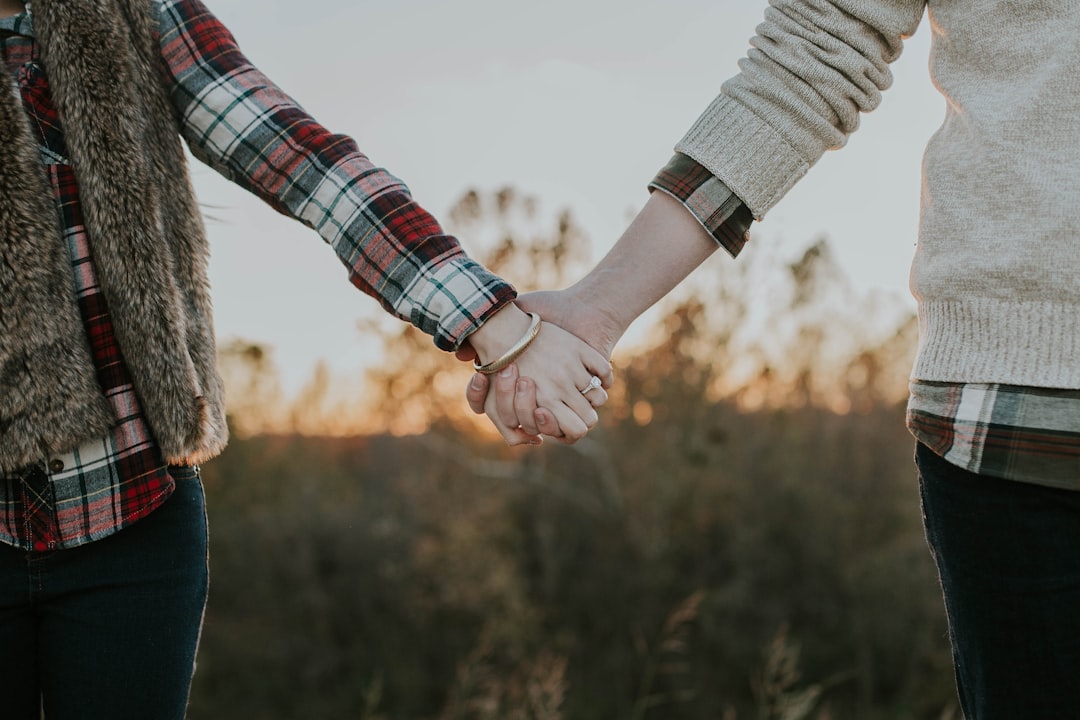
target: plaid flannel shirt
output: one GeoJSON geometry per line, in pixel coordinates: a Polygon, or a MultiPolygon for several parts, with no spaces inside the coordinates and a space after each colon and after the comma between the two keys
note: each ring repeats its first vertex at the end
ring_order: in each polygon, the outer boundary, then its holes
{"type": "MultiPolygon", "coordinates": [[[[345,264],[350,281],[394,314],[433,336],[438,347],[449,351],[514,296],[513,288],[465,256],[455,238],[444,233],[437,221],[414,201],[405,185],[362,155],[351,138],[329,133],[245,59],[231,35],[199,0],[152,0],[159,15],[159,38],[166,86],[192,154],[280,211],[315,229],[345,264]]],[[[32,6],[26,14],[0,20],[0,60],[12,76],[41,144],[43,166],[54,191],[64,237],[70,249],[78,302],[101,386],[117,418],[110,434],[0,481],[0,542],[36,552],[74,547],[115,533],[161,506],[175,487],[157,449],[122,358],[91,259],[92,240],[83,223],[76,179],[68,160],[64,137],[33,33],[32,6]]]]}
{"type": "MultiPolygon", "coordinates": [[[[906,421],[913,436],[948,461],[975,473],[1058,488],[1080,489],[1080,390],[1048,389],[976,383],[938,383],[912,381],[906,421]]],[[[664,191],[679,200],[732,256],[737,255],[747,240],[752,219],[746,208],[721,181],[688,156],[676,154],[650,185],[650,189],[664,191]]]]}

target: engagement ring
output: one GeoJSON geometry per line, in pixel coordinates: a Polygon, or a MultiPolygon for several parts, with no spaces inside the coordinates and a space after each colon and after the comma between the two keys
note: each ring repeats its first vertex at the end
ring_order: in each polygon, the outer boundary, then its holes
{"type": "Polygon", "coordinates": [[[594,375],[590,379],[588,385],[584,388],[579,391],[584,395],[593,390],[602,388],[602,382],[599,377],[594,375]]]}

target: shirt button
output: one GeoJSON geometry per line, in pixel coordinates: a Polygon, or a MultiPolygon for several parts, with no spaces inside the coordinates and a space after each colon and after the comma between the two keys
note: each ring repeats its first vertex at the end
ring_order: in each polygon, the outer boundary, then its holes
{"type": "Polygon", "coordinates": [[[50,461],[49,466],[49,470],[53,473],[58,473],[62,471],[65,466],[63,461],[59,458],[55,458],[50,461]]]}

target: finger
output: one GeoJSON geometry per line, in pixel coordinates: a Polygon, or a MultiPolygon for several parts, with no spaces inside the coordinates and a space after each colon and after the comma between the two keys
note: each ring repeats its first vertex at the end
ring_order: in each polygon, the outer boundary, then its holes
{"type": "Polygon", "coordinates": [[[614,383],[614,375],[612,366],[609,360],[605,358],[599,353],[590,349],[583,353],[581,358],[583,363],[592,374],[600,378],[603,389],[609,389],[614,383]]]}
{"type": "Polygon", "coordinates": [[[540,445],[544,440],[539,436],[529,435],[519,428],[515,427],[511,428],[502,423],[497,417],[490,413],[486,416],[500,434],[507,445],[511,446],[524,445],[540,445]]]}
{"type": "Polygon", "coordinates": [[[519,428],[509,428],[499,424],[492,420],[493,424],[499,432],[508,446],[528,445],[535,446],[542,444],[543,438],[538,435],[529,435],[519,428]]]}
{"type": "Polygon", "coordinates": [[[600,408],[608,401],[609,397],[608,393],[601,387],[589,388],[583,395],[594,408],[600,408]]]}
{"type": "Polygon", "coordinates": [[[465,341],[455,352],[455,356],[459,361],[468,362],[476,360],[477,356],[476,352],[468,341],[465,341]]]}
{"type": "MultiPolygon", "coordinates": [[[[612,387],[614,383],[614,373],[610,362],[595,350],[590,349],[582,353],[582,361],[586,367],[592,374],[586,385],[580,386],[585,392],[581,393],[591,407],[595,409],[603,406],[609,398],[606,389],[612,387]],[[601,387],[597,388],[592,383],[592,376],[600,379],[601,387]]],[[[595,425],[595,421],[589,424],[590,429],[595,425]]],[[[589,420],[583,415],[583,419],[589,420]]]]}
{"type": "Polygon", "coordinates": [[[538,407],[535,411],[533,416],[537,428],[541,434],[557,438],[561,438],[563,434],[553,413],[548,408],[538,407]]]}
{"type": "Polygon", "coordinates": [[[485,414],[485,404],[490,386],[489,377],[480,373],[474,373],[466,389],[466,398],[469,406],[472,411],[477,414],[485,414]]]}
{"type": "MultiPolygon", "coordinates": [[[[517,381],[514,402],[515,416],[524,432],[533,435],[539,435],[541,432],[535,420],[535,413],[538,408],[535,383],[529,377],[520,377],[517,381]]],[[[556,422],[554,430],[558,431],[558,426],[556,422]]],[[[553,435],[556,433],[548,433],[553,435]]]]}
{"type": "Polygon", "coordinates": [[[592,375],[580,390],[581,395],[595,408],[603,406],[607,401],[609,396],[602,386],[603,380],[598,376],[592,375]]]}
{"type": "Polygon", "coordinates": [[[498,431],[508,446],[524,445],[539,445],[543,441],[541,437],[528,434],[515,425],[510,427],[498,417],[495,394],[491,393],[485,405],[485,409],[489,420],[498,431]]]}
{"type": "Polygon", "coordinates": [[[518,428],[521,424],[518,419],[517,413],[514,406],[515,398],[515,393],[518,377],[518,370],[516,364],[512,363],[496,374],[494,382],[495,408],[497,416],[502,424],[509,428],[518,428]]]}
{"type": "Polygon", "coordinates": [[[594,409],[582,398],[576,398],[571,401],[576,404],[585,406],[585,410],[563,403],[555,407],[549,408],[553,413],[562,433],[561,442],[572,444],[585,436],[590,428],[595,424],[598,418],[594,409]]]}
{"type": "Polygon", "coordinates": [[[520,428],[504,428],[499,430],[508,446],[514,446],[523,445],[536,446],[543,444],[543,438],[538,435],[529,435],[520,428]]]}
{"type": "MultiPolygon", "coordinates": [[[[579,382],[575,389],[564,396],[563,402],[566,407],[573,412],[585,427],[586,431],[597,424],[599,417],[589,398],[580,389],[587,389],[591,376],[579,382]]],[[[570,435],[568,428],[557,408],[553,408],[558,421],[565,434],[570,435]]]]}

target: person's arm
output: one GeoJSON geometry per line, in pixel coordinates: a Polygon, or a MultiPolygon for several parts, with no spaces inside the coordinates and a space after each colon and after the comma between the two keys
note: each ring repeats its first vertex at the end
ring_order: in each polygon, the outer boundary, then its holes
{"type": "MultiPolygon", "coordinates": [[[[721,92],[676,146],[677,158],[684,157],[698,169],[674,174],[690,177],[699,171],[712,178],[713,186],[732,193],[751,217],[762,218],[828,149],[840,148],[858,127],[860,114],[874,110],[892,79],[888,65],[900,55],[903,40],[915,31],[925,11],[926,0],[875,2],[864,0],[773,0],[737,75],[722,85],[721,92]]],[[[710,235],[731,252],[734,248],[712,229],[714,203],[706,202],[704,211],[694,201],[672,191],[670,198],[655,192],[638,218],[605,260],[579,284],[563,292],[523,297],[522,305],[548,314],[547,319],[579,329],[602,352],[608,353],[631,320],[665,294],[716,248],[707,244],[710,235]]],[[[523,378],[514,388],[496,383],[495,391],[503,400],[496,404],[505,423],[520,417],[526,430],[535,428],[529,418],[529,382],[523,378]]],[[[466,392],[474,411],[488,385],[478,380],[466,392]]]]}
{"type": "MultiPolygon", "coordinates": [[[[518,298],[522,308],[538,313],[546,320],[584,338],[605,357],[609,357],[617,342],[635,319],[669,292],[721,246],[682,202],[665,192],[657,191],[652,194],[645,206],[606,256],[579,282],[564,290],[533,293],[518,298]]],[[[520,425],[526,434],[540,433],[560,437],[561,427],[548,413],[538,412],[529,372],[521,368],[518,378],[497,378],[493,387],[483,378],[474,378],[467,390],[467,399],[473,411],[495,413],[505,425],[520,425]]]]}
{"type": "MultiPolygon", "coordinates": [[[[610,264],[609,277],[638,263],[650,274],[659,273],[645,279],[653,285],[647,295],[636,299],[637,305],[615,301],[627,318],[601,311],[601,306],[584,304],[573,295],[580,286],[589,294],[604,293],[602,277],[589,275],[569,291],[532,293],[519,298],[523,306],[567,327],[573,333],[590,341],[596,349],[608,357],[629,323],[657,299],[665,294],[713,250],[708,247],[708,238],[736,258],[749,239],[749,230],[753,220],[746,206],[725,185],[692,159],[676,153],[648,186],[659,197],[650,203],[601,265],[610,264]],[[658,266],[641,258],[640,253],[648,248],[650,227],[662,226],[663,234],[651,237],[658,251],[673,254],[658,266]]],[[[494,410],[502,423],[520,424],[526,434],[535,433],[559,437],[561,431],[551,414],[536,407],[535,388],[530,377],[523,373],[521,377],[497,377],[492,384],[487,378],[474,377],[465,394],[471,408],[477,413],[494,410]],[[494,387],[495,402],[490,402],[488,387],[494,387]]],[[[607,398],[603,391],[591,391],[589,400],[602,404],[607,398]]],[[[623,287],[634,286],[639,279],[633,274],[624,277],[623,287]]]]}
{"type": "MultiPolygon", "coordinates": [[[[347,268],[352,284],[378,300],[388,311],[432,336],[439,349],[454,350],[470,337],[483,363],[498,357],[519,339],[528,326],[528,317],[511,303],[517,293],[510,285],[468,257],[454,237],[445,233],[435,218],[416,202],[403,182],[369,160],[350,137],[331,133],[249,62],[230,33],[199,0],[159,0],[159,39],[167,87],[185,139],[194,156],[281,212],[313,228],[330,245],[347,268]]],[[[595,410],[575,389],[595,374],[610,382],[608,361],[582,342],[554,329],[544,330],[519,361],[533,372],[542,402],[568,427],[571,438],[580,437],[596,420],[595,410]]],[[[517,429],[492,420],[510,444],[527,441],[517,429]]]]}
{"type": "Polygon", "coordinates": [[[772,0],[745,56],[739,63],[740,72],[722,84],[719,94],[675,146],[675,150],[695,160],[739,197],[758,220],[764,217],[828,150],[840,149],[859,127],[861,115],[877,108],[893,79],[889,65],[901,55],[904,40],[915,32],[925,12],[926,0],[772,0]]]}
{"type": "Polygon", "coordinates": [[[718,245],[681,203],[663,192],[654,192],[644,207],[606,256],[581,280],[558,294],[558,303],[545,302],[544,297],[556,298],[556,293],[535,294],[530,298],[531,310],[542,303],[549,320],[563,327],[589,328],[583,335],[592,341],[602,353],[609,354],[618,340],[634,320],[669,292],[718,249],[718,245]]]}
{"type": "Polygon", "coordinates": [[[432,336],[440,349],[451,350],[516,295],[512,287],[467,257],[460,246],[412,196],[406,184],[372,162],[349,136],[331,133],[247,60],[228,29],[198,0],[157,0],[160,8],[160,43],[168,91],[179,119],[181,131],[194,156],[278,211],[316,230],[344,264],[353,284],[379,301],[385,309],[432,336]]]}
{"type": "MultiPolygon", "coordinates": [[[[651,192],[668,197],[654,200],[594,272],[566,292],[543,292],[527,294],[519,299],[524,306],[590,342],[595,348],[608,357],[631,321],[666,293],[717,247],[722,247],[733,258],[739,255],[748,240],[753,219],[744,203],[721,182],[695,161],[677,152],[649,185],[651,192]],[[646,270],[646,295],[636,296],[629,302],[616,299],[611,302],[618,306],[611,314],[603,310],[603,303],[588,304],[575,295],[579,289],[590,295],[604,294],[602,275],[612,278],[638,264],[646,270]],[[666,235],[651,237],[658,251],[672,254],[658,265],[639,256],[648,249],[650,229],[658,225],[675,236],[671,243],[666,235]],[[698,231],[693,229],[691,219],[697,223],[698,231]],[[708,247],[709,236],[715,247],[708,247]],[[682,204],[681,212],[673,203],[682,204]]],[[[535,388],[530,377],[523,372],[520,377],[497,377],[493,383],[484,377],[474,377],[465,395],[473,412],[485,412],[489,387],[493,387],[495,413],[504,423],[519,424],[526,433],[539,433],[559,437],[562,432],[547,411],[536,413],[535,388]]],[[[604,390],[590,391],[589,399],[599,406],[608,399],[604,390]]],[[[635,287],[639,279],[628,273],[621,284],[622,288],[635,287]]],[[[459,358],[468,359],[469,353],[459,351],[459,358]]]]}

